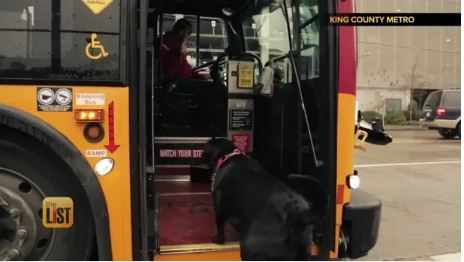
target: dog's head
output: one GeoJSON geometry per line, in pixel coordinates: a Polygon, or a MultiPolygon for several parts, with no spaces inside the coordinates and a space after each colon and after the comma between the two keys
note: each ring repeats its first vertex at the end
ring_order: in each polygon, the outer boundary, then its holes
{"type": "Polygon", "coordinates": [[[212,170],[215,166],[215,164],[221,157],[234,151],[235,147],[233,143],[230,141],[226,139],[220,138],[219,139],[213,138],[207,142],[205,149],[203,153],[203,161],[208,164],[208,165],[212,170]]]}

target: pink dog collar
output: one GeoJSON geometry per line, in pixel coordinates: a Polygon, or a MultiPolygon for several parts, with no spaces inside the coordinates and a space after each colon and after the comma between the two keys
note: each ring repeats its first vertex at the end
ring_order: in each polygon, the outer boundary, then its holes
{"type": "Polygon", "coordinates": [[[238,155],[246,155],[238,149],[234,149],[234,151],[230,153],[225,155],[218,160],[217,159],[216,166],[216,171],[223,165],[225,161],[226,161],[232,157],[238,155]]]}

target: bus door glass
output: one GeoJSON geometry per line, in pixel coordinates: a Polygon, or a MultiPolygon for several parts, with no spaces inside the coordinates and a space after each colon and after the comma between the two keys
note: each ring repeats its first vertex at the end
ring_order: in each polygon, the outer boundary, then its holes
{"type": "MultiPolygon", "coordinates": [[[[216,60],[224,51],[227,46],[227,40],[223,21],[218,18],[201,16],[197,22],[198,17],[193,15],[173,14],[163,14],[163,27],[162,32],[163,34],[171,30],[176,20],[183,18],[187,19],[193,26],[193,32],[189,38],[187,52],[187,60],[192,67],[194,67],[216,60]],[[199,21],[199,30],[196,29],[197,27],[199,21]]],[[[207,71],[209,68],[205,68],[207,71]]]]}
{"type": "Polygon", "coordinates": [[[302,55],[300,72],[302,80],[318,78],[320,72],[319,61],[319,17],[317,1],[315,0],[301,0],[299,5],[300,25],[300,40],[299,47],[301,51],[301,57],[302,55]]]}
{"type": "Polygon", "coordinates": [[[287,23],[283,15],[282,10],[278,7],[269,6],[262,9],[260,13],[246,19],[243,23],[246,47],[248,52],[252,52],[259,56],[263,64],[264,64],[271,60],[287,54],[289,50],[288,35],[286,24],[287,23]]]}

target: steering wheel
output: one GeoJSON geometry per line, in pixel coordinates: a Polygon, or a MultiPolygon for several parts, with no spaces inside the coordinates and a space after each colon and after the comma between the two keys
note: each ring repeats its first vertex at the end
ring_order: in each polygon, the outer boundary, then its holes
{"type": "Polygon", "coordinates": [[[249,51],[243,53],[244,56],[249,56],[253,58],[257,61],[259,69],[259,70],[260,75],[263,69],[263,65],[261,60],[259,56],[251,52],[247,52],[249,51]]]}
{"type": "MultiPolygon", "coordinates": [[[[192,71],[197,71],[207,67],[211,67],[215,64],[217,63],[219,58],[218,59],[210,61],[205,63],[192,68],[192,71]]],[[[221,65],[227,62],[228,61],[221,61],[219,64],[221,65]]]]}
{"type": "Polygon", "coordinates": [[[197,71],[207,67],[210,67],[210,75],[214,82],[219,82],[221,79],[219,67],[228,62],[226,58],[229,54],[225,52],[219,55],[215,60],[202,64],[193,68],[192,67],[192,71],[197,71]]]}

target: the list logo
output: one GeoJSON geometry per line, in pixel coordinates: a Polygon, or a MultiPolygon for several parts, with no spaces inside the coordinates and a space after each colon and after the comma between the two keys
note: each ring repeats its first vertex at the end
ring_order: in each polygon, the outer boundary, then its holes
{"type": "Polygon", "coordinates": [[[73,207],[73,200],[68,197],[48,197],[43,200],[42,205],[42,222],[45,228],[70,228],[73,224],[73,214],[74,216],[73,207]]]}

